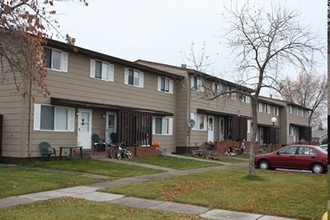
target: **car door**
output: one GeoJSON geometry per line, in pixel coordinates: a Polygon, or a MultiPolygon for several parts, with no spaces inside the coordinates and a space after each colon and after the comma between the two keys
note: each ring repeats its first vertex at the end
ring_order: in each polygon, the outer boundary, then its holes
{"type": "Polygon", "coordinates": [[[316,152],[311,148],[307,146],[300,146],[297,152],[295,163],[295,168],[302,169],[310,169],[311,165],[315,160],[317,156],[316,152]]]}
{"type": "Polygon", "coordinates": [[[288,146],[278,151],[276,156],[271,163],[273,167],[282,168],[293,168],[295,165],[295,161],[297,149],[297,146],[288,146]]]}

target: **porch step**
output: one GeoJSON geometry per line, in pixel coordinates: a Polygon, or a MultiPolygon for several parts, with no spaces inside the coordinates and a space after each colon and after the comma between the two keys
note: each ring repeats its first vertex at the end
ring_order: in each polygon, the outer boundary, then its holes
{"type": "Polygon", "coordinates": [[[90,154],[90,158],[93,159],[99,159],[108,158],[108,155],[105,151],[101,152],[97,152],[91,151],[90,154]]]}

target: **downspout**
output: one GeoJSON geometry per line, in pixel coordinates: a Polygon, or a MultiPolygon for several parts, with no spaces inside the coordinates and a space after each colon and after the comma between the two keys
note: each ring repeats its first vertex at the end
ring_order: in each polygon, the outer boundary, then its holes
{"type": "Polygon", "coordinates": [[[31,156],[31,150],[32,134],[31,124],[32,120],[32,98],[33,100],[32,93],[32,79],[30,79],[29,96],[29,103],[28,120],[28,158],[32,157],[31,156]]]}
{"type": "Polygon", "coordinates": [[[191,141],[191,127],[187,125],[189,125],[191,112],[191,80],[189,76],[189,73],[188,76],[188,98],[187,96],[188,100],[188,114],[186,126],[188,126],[188,144],[188,145],[190,149],[191,141]]]}

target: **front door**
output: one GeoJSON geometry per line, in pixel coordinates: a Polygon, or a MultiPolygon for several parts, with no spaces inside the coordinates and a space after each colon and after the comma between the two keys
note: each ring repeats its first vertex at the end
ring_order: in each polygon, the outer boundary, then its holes
{"type": "Polygon", "coordinates": [[[208,116],[208,142],[214,142],[214,117],[212,116],[208,116]]]}
{"type": "Polygon", "coordinates": [[[105,134],[106,134],[105,140],[106,138],[106,143],[112,143],[110,136],[112,133],[116,133],[117,131],[117,114],[114,112],[107,112],[106,121],[106,130],[105,134]]]}
{"type": "Polygon", "coordinates": [[[78,109],[79,114],[78,117],[78,138],[77,142],[79,146],[83,146],[84,149],[91,149],[91,145],[92,127],[92,110],[86,109],[78,109]]]}
{"type": "Polygon", "coordinates": [[[264,131],[263,127],[259,127],[259,134],[258,132],[259,136],[258,140],[260,144],[260,146],[262,146],[264,145],[264,131]]]}
{"type": "Polygon", "coordinates": [[[222,117],[220,117],[219,120],[219,140],[225,140],[226,136],[225,138],[225,119],[222,117]]]}

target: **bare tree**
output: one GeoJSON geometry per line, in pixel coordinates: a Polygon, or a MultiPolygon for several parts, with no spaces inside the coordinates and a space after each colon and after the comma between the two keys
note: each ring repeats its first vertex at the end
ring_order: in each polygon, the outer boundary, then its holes
{"type": "MultiPolygon", "coordinates": [[[[249,95],[251,99],[252,117],[253,128],[252,131],[249,164],[249,176],[255,176],[254,161],[254,146],[255,146],[258,123],[257,114],[257,104],[260,93],[263,88],[275,88],[275,84],[279,82],[280,71],[292,65],[303,70],[311,68],[316,64],[314,58],[316,53],[322,53],[322,48],[320,43],[320,39],[317,35],[313,35],[309,28],[301,25],[299,21],[300,14],[295,10],[290,11],[283,7],[272,5],[270,10],[251,5],[247,2],[241,7],[231,8],[226,10],[226,17],[229,27],[227,35],[228,44],[232,50],[232,53],[237,64],[237,70],[240,75],[241,83],[256,91],[245,95],[249,95]]],[[[241,90],[237,90],[236,93],[241,93],[241,90]]]]}
{"type": "Polygon", "coordinates": [[[314,127],[319,126],[322,120],[323,120],[322,116],[324,116],[326,111],[326,104],[328,88],[326,75],[313,74],[305,72],[301,72],[296,79],[287,78],[281,81],[278,85],[278,92],[282,95],[283,99],[293,103],[298,104],[312,110],[309,116],[309,124],[314,127]]]}
{"type": "MultiPolygon", "coordinates": [[[[62,35],[59,31],[59,25],[54,17],[56,13],[54,9],[54,0],[47,0],[43,1],[33,0],[0,0],[0,83],[3,84],[7,82],[14,82],[17,90],[22,96],[31,95],[32,87],[40,92],[44,94],[49,94],[45,80],[47,73],[45,67],[45,61],[42,46],[47,43],[47,39],[53,37],[53,33],[58,36],[65,38],[69,44],[74,44],[74,39],[67,35],[62,35]]],[[[82,3],[87,6],[88,4],[87,0],[78,0],[82,3]]]]}

